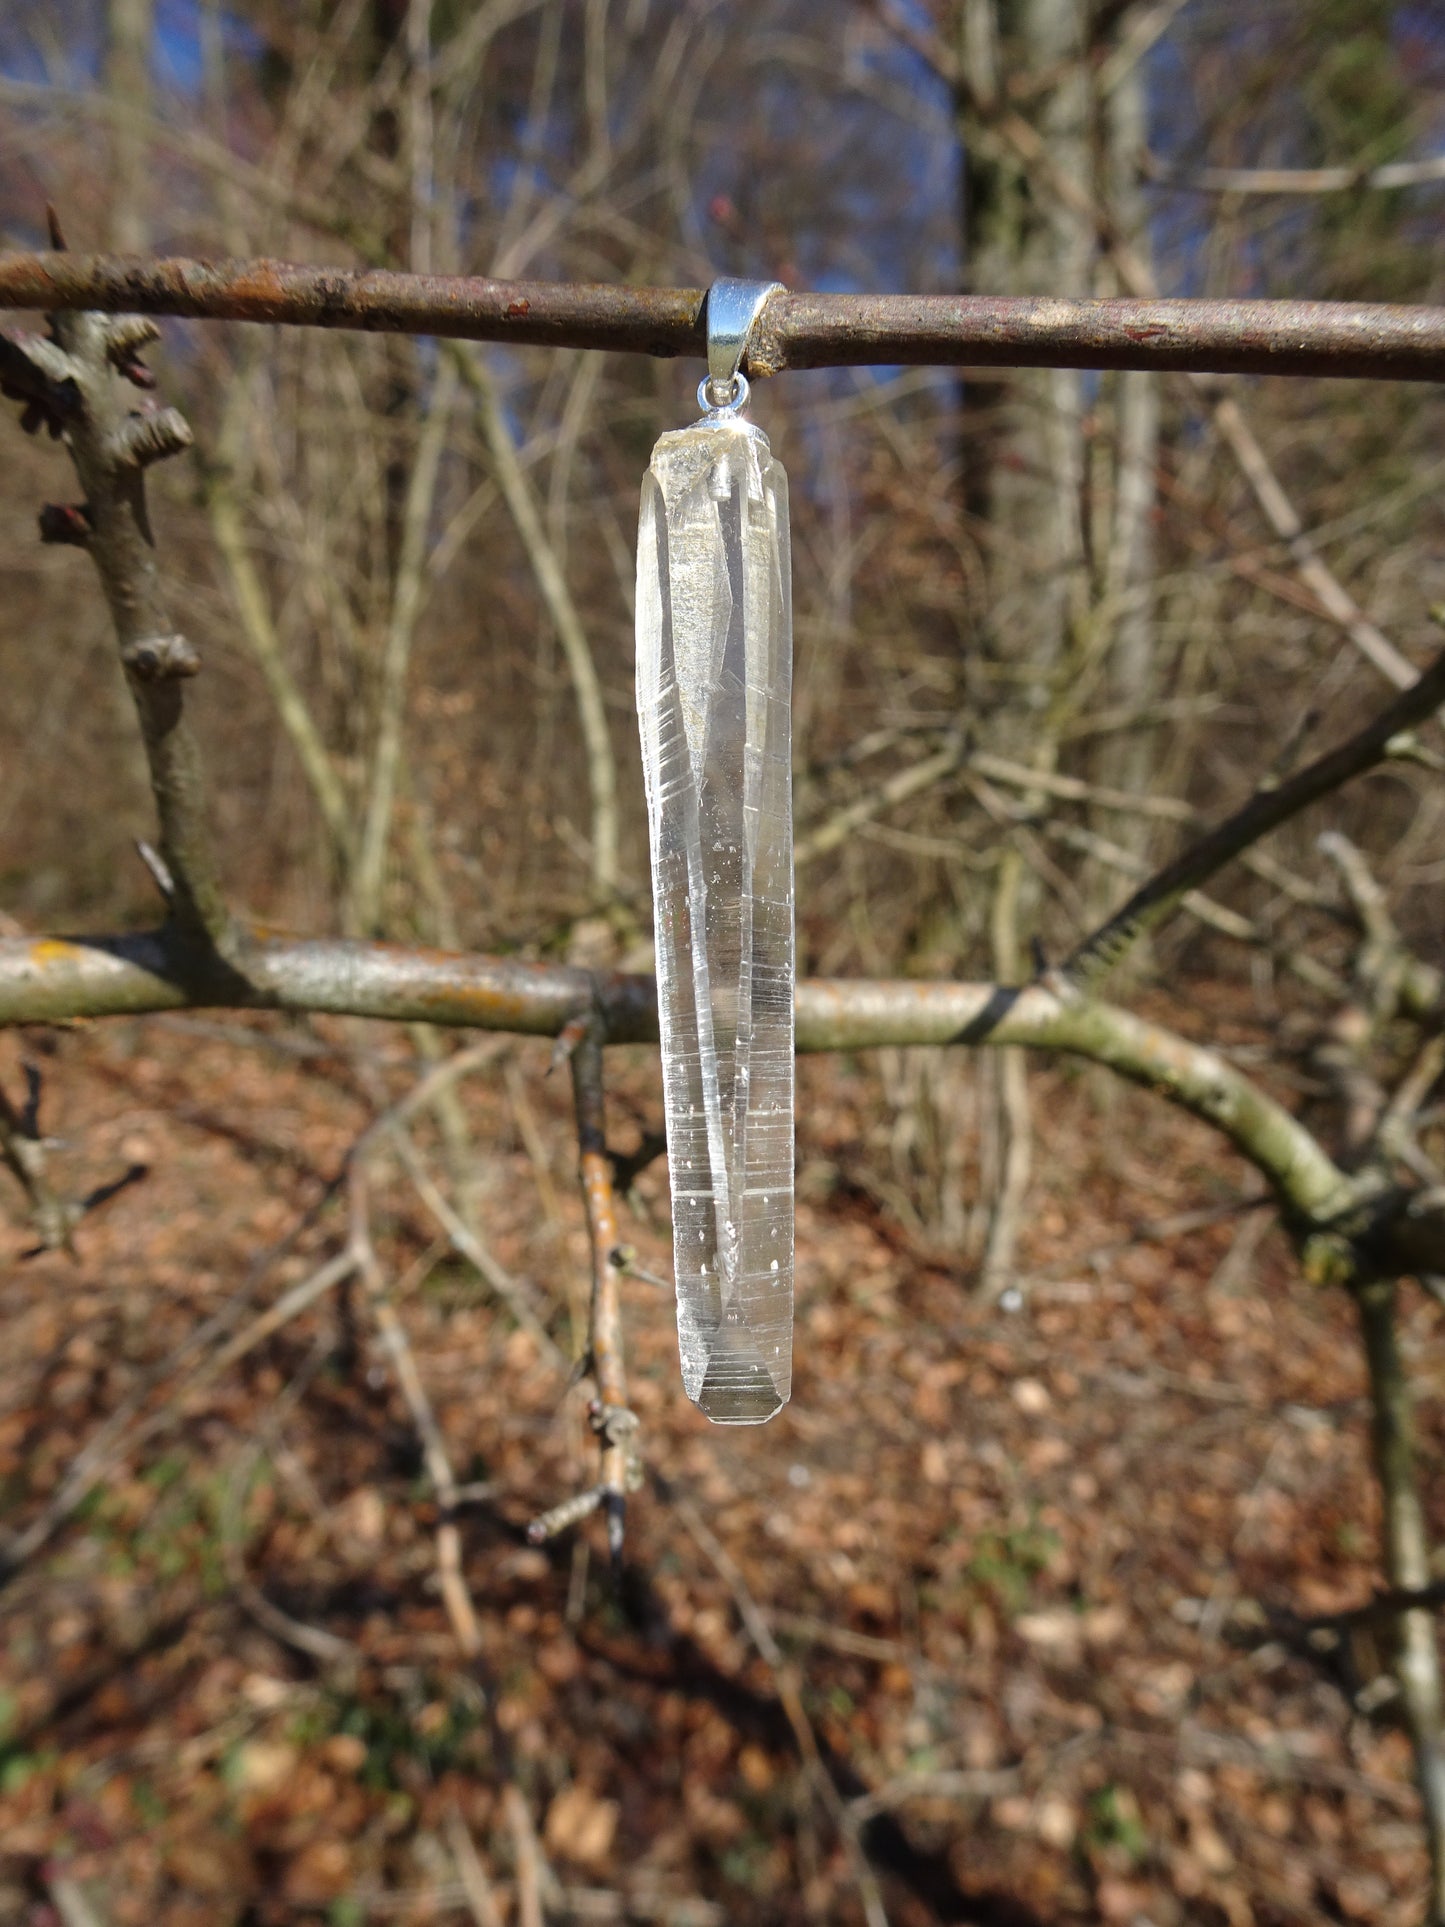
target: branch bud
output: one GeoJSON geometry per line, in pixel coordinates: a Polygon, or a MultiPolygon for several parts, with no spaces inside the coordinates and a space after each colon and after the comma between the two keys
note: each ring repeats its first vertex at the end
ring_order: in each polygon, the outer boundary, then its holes
{"type": "Polygon", "coordinates": [[[193,436],[189,424],[177,409],[167,407],[151,413],[133,413],[107,439],[107,451],[114,464],[120,467],[143,468],[192,446],[193,436]]]}
{"type": "Polygon", "coordinates": [[[86,546],[93,532],[93,521],[87,504],[51,504],[43,505],[38,518],[40,539],[43,544],[57,545],[86,546]]]}
{"type": "Polygon", "coordinates": [[[152,318],[140,315],[119,314],[107,318],[105,325],[106,349],[110,361],[118,365],[160,338],[160,329],[152,318]]]}
{"type": "Polygon", "coordinates": [[[146,389],[155,387],[155,377],[139,358],[141,349],[160,338],[160,329],[150,317],[135,315],[117,315],[107,319],[104,330],[107,357],[118,372],[135,386],[146,389]]]}
{"type": "Polygon", "coordinates": [[[34,435],[43,427],[47,427],[52,440],[58,440],[63,432],[59,420],[39,402],[31,402],[24,408],[20,420],[20,426],[25,435],[34,435]]]}
{"type": "Polygon", "coordinates": [[[30,435],[45,425],[54,439],[59,437],[67,421],[79,413],[83,402],[70,357],[56,343],[39,336],[0,330],[0,396],[26,404],[21,419],[22,430],[30,435]]]}
{"type": "Polygon", "coordinates": [[[140,682],[147,683],[186,678],[199,673],[201,661],[195,646],[185,637],[179,634],[144,638],[125,644],[121,651],[122,661],[129,672],[140,682]]]}

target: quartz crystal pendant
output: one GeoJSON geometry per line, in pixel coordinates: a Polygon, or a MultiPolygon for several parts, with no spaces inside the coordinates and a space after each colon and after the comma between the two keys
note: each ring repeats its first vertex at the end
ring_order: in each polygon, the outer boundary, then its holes
{"type": "Polygon", "coordinates": [[[672,1200],[679,1345],[685,1391],[709,1418],[722,1423],[765,1422],[790,1397],[793,1270],[794,907],[791,807],[791,589],[787,479],[762,432],[724,407],[658,441],[643,489],[637,577],[637,695],[650,823],[662,1059],[672,1200]]]}

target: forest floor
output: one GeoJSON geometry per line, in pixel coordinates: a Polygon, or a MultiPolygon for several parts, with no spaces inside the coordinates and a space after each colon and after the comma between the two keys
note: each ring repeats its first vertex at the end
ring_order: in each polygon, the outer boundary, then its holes
{"type": "MultiPolygon", "coordinates": [[[[181,1018],[128,1021],[0,1038],[0,1080],[18,1091],[22,1056],[40,1065],[55,1181],[74,1196],[141,1172],[79,1224],[74,1251],[29,1256],[19,1190],[4,1178],[0,1497],[10,1535],[55,1512],[0,1598],[0,1922],[146,1927],[487,1920],[479,1867],[503,1919],[652,1920],[681,1926],[863,1921],[869,1868],[892,1927],[1414,1922],[1425,1872],[1409,1755],[1369,1640],[1316,1623],[1368,1601],[1377,1570],[1363,1372],[1349,1302],[1305,1285],[1267,1213],[1229,1210],[1257,1188],[1217,1138],[1149,1097],[1058,1066],[1035,1070],[1035,1173],[1021,1245],[1022,1309],[980,1304],[962,1265],[877,1200],[889,1123],[874,1061],[800,1063],[797,1366],[792,1404],[767,1428],[712,1429],[681,1395],[670,1294],[640,1275],[625,1283],[628,1365],[648,1479],[629,1505],[623,1566],[609,1569],[599,1518],[536,1548],[527,1522],[597,1477],[586,1399],[438,1232],[389,1154],[374,1162],[373,1225],[401,1320],[468,1497],[460,1513],[463,1569],[483,1634],[480,1660],[462,1660],[436,1587],[436,1507],[415,1432],[363,1296],[333,1291],[219,1372],[206,1360],[343,1243],[346,1205],[329,1188],[384,1090],[397,1099],[418,1073],[405,1033],[181,1018]],[[1196,1228],[1157,1240],[1148,1226],[1193,1213],[1196,1228]]],[[[548,1078],[545,1042],[513,1041],[460,1091],[476,1154],[474,1209],[495,1260],[530,1284],[568,1356],[589,1273],[566,1072],[548,1078]]],[[[1439,1463],[1445,1354],[1438,1312],[1407,1295],[1402,1332],[1421,1393],[1426,1470],[1439,1463]]],[[[625,1153],[660,1119],[654,1054],[609,1054],[611,1138],[625,1153]]],[[[640,1273],[669,1274],[665,1166],[651,1165],[624,1220],[640,1273]]],[[[1247,1048],[1262,1032],[1200,996],[1171,1018],[1247,1048]]],[[[441,1141],[427,1123],[417,1142],[439,1176],[441,1141]]]]}

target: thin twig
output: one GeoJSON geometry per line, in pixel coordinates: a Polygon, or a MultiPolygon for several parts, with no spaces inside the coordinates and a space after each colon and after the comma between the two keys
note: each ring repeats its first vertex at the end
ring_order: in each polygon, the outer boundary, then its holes
{"type": "Polygon", "coordinates": [[[863,795],[852,800],[833,813],[825,821],[799,838],[795,853],[795,867],[801,867],[845,843],[855,830],[885,811],[932,788],[960,770],[969,760],[966,745],[961,737],[935,753],[899,771],[863,795]]]}
{"type": "MultiPolygon", "coordinates": [[[[1343,1000],[1349,995],[1349,982],[1309,950],[1277,940],[1259,923],[1201,891],[1190,889],[1179,898],[1178,909],[1209,929],[1266,953],[1276,967],[1297,976],[1302,983],[1332,999],[1343,1000]]],[[[1049,838],[1088,855],[1122,875],[1132,878],[1151,876],[1149,865],[1143,858],[1081,825],[1051,820],[1042,826],[1049,838]]],[[[1257,872],[1249,851],[1239,853],[1241,863],[1257,872]]]]}
{"type": "Polygon", "coordinates": [[[512,1841],[516,1878],[517,1927],[544,1927],[542,1900],[542,1861],[540,1848],[525,1799],[515,1784],[508,1783],[503,1796],[503,1808],[512,1841]]]}
{"type": "Polygon", "coordinates": [[[593,1292],[589,1342],[599,1395],[608,1404],[623,1408],[627,1403],[625,1369],[622,1347],[618,1273],[612,1257],[621,1243],[613,1191],[613,1168],[607,1152],[602,1040],[595,1028],[582,1040],[570,1057],[579,1152],[579,1173],[584,1195],[593,1261],[593,1292]]]}
{"type": "Polygon", "coordinates": [[[621,1244],[613,1184],[613,1164],[606,1147],[602,1036],[595,1020],[584,1028],[570,1054],[579,1151],[579,1171],[587,1217],[592,1264],[592,1285],[587,1358],[598,1390],[590,1412],[591,1426],[601,1445],[600,1479],[596,1485],[540,1515],[528,1529],[534,1543],[553,1537],[601,1507],[605,1508],[609,1548],[614,1564],[622,1558],[627,1496],[641,1485],[637,1418],[628,1408],[619,1289],[621,1244]]]}
{"type": "Polygon", "coordinates": [[[1148,156],[1145,161],[1146,178],[1155,185],[1188,193],[1233,196],[1315,196],[1365,190],[1389,191],[1445,181],[1445,156],[1383,164],[1341,165],[1304,169],[1203,168],[1191,175],[1164,165],[1148,156]]]}
{"type": "Polygon", "coordinates": [[[1102,1271],[1121,1255],[1141,1244],[1175,1244],[1179,1239],[1229,1220],[1276,1208],[1277,1200],[1270,1192],[1133,1224],[1125,1237],[1097,1245],[1075,1256],[1065,1257],[1015,1278],[1015,1286],[1021,1293],[1047,1296],[1047,1288],[1074,1274],[1102,1271]]]}
{"type": "Polygon", "coordinates": [[[1384,892],[1361,851],[1339,831],[1324,832],[1317,840],[1318,851],[1338,870],[1366,941],[1355,961],[1356,974],[1368,992],[1375,1012],[1385,1017],[1397,1009],[1423,1023],[1438,1023],[1445,1010],[1445,973],[1408,950],[1390,912],[1384,892]]]}
{"type": "MultiPolygon", "coordinates": [[[[1374,1458],[1383,1504],[1383,1552],[1386,1577],[1393,1592],[1423,1592],[1431,1580],[1429,1536],[1415,1469],[1412,1404],[1396,1333],[1396,1286],[1392,1279],[1364,1283],[1356,1293],[1371,1388],[1374,1458]]],[[[1441,1670],[1434,1619],[1426,1609],[1409,1609],[1398,1614],[1398,1645],[1393,1664],[1415,1756],[1431,1865],[1428,1919],[1431,1927],[1445,1923],[1445,1724],[1442,1720],[1441,1670]]]]}
{"type": "Polygon", "coordinates": [[[448,1844],[476,1927],[504,1927],[503,1917],[490,1881],[483,1866],[470,1832],[459,1810],[453,1805],[446,1809],[443,1819],[448,1844]]]}
{"type": "Polygon", "coordinates": [[[1120,910],[1076,948],[1062,969],[1067,979],[1082,988],[1096,984],[1144,934],[1160,926],[1187,892],[1201,886],[1245,849],[1316,801],[1387,758],[1392,739],[1445,704],[1445,655],[1443,651],[1416,681],[1362,730],[1279,785],[1261,790],[1246,805],[1154,875],[1120,910]]]}
{"type": "Polygon", "coordinates": [[[1226,396],[1213,404],[1214,423],[1230,448],[1268,522],[1285,545],[1299,577],[1329,617],[1385,679],[1403,690],[1410,686],[1414,667],[1363,612],[1321,558],[1295,507],[1275,475],[1261,445],[1233,396],[1226,396]]]}
{"type": "Polygon", "coordinates": [[[1339,871],[1362,929],[1369,940],[1383,949],[1398,943],[1398,933],[1389,909],[1384,890],[1374,876],[1359,849],[1340,832],[1331,830],[1321,834],[1317,841],[1317,848],[1339,871]]]}
{"type": "Polygon", "coordinates": [[[887,1917],[880,1890],[861,1842],[861,1823],[851,1804],[844,1801],[822,1756],[811,1721],[804,1706],[797,1671],[780,1648],[763,1611],[752,1594],[739,1567],[689,1499],[659,1480],[659,1487],[680,1522],[728,1588],[750,1640],[772,1674],[779,1700],[793,1733],[807,1779],[828,1812],[844,1847],[868,1927],[887,1927],[887,1917]]]}
{"type": "Polygon", "coordinates": [[[616,764],[601,685],[586,630],[521,459],[493,375],[479,353],[456,348],[454,361],[477,405],[497,481],[527,555],[538,588],[558,636],[572,684],[586,753],[591,810],[593,884],[602,903],[610,903],[617,894],[619,825],[616,764]]]}
{"type": "Polygon", "coordinates": [[[99,1909],[85,1887],[63,1870],[58,1869],[47,1875],[46,1884],[53,1907],[62,1927],[107,1927],[107,1918],[99,1909]]]}
{"type": "MultiPolygon", "coordinates": [[[[698,1896],[678,1896],[639,1887],[623,1892],[605,1888],[557,1885],[547,1897],[547,1909],[552,1918],[587,1923],[659,1923],[659,1927],[728,1927],[728,1916],[723,1908],[698,1896]]],[[[400,1915],[434,1915],[440,1908],[460,1910],[471,1907],[471,1897],[463,1881],[429,1882],[423,1887],[400,1891],[359,1890],[354,1897],[364,1906],[368,1920],[400,1915]]],[[[509,1900],[518,1892],[515,1882],[498,1880],[492,1889],[499,1899],[509,1900]]]]}
{"type": "Polygon", "coordinates": [[[900,1775],[870,1793],[853,1798],[847,1805],[856,1825],[862,1825],[880,1814],[893,1811],[915,1799],[980,1802],[1015,1792],[1022,1782],[1022,1773],[1016,1768],[919,1771],[900,1775]]]}
{"type": "Polygon", "coordinates": [[[80,1214],[79,1208],[61,1197],[51,1185],[47,1167],[47,1146],[38,1125],[39,1073],[27,1063],[25,1070],[31,1086],[25,1107],[17,1108],[0,1085],[0,1157],[26,1194],[32,1223],[44,1251],[64,1248],[74,1254],[72,1230],[80,1214]]]}
{"type": "Polygon", "coordinates": [[[228,573],[242,633],[263,678],[273,706],[315,798],[332,845],[344,865],[349,864],[356,839],[347,791],[302,690],[291,670],[242,518],[238,493],[227,472],[227,444],[237,437],[248,399],[246,384],[233,378],[229,408],[221,429],[221,460],[206,480],[206,499],[212,535],[228,573]]]}
{"type": "Polygon", "coordinates": [[[436,1534],[438,1584],[447,1615],[462,1654],[469,1662],[482,1651],[481,1629],[462,1569],[460,1533],[456,1521],[457,1483],[443,1436],[403,1324],[392,1300],[371,1236],[365,1159],[354,1159],[349,1176],[349,1249],[367,1292],[369,1305],[420,1442],[440,1512],[436,1534]]]}
{"type": "MultiPolygon", "coordinates": [[[[0,1545],[0,1584],[9,1578],[46,1543],[87,1497],[142,1445],[167,1430],[194,1395],[359,1270],[359,1253],[350,1240],[176,1382],[165,1402],[153,1412],[141,1416],[142,1402],[155,1387],[155,1378],[143,1385],[106,1420],[75,1458],[59,1486],[35,1519],[0,1545]]],[[[451,1081],[492,1057],[498,1046],[489,1038],[453,1055],[431,1069],[398,1103],[379,1115],[357,1138],[347,1155],[343,1181],[357,1168],[381,1136],[397,1127],[451,1081]]],[[[204,1324],[167,1368],[173,1372],[187,1354],[212,1342],[235,1319],[235,1303],[204,1324]]],[[[268,1263],[284,1255],[294,1241],[294,1232],[271,1252],[268,1263]]],[[[337,1195],[341,1182],[329,1188],[324,1203],[337,1195]]],[[[309,1211],[301,1223],[309,1224],[317,1212],[309,1211]]]]}
{"type": "MultiPolygon", "coordinates": [[[[173,1425],[191,1396],[347,1277],[355,1270],[353,1255],[344,1249],[289,1291],[216,1354],[204,1360],[177,1384],[163,1405],[149,1415],[137,1416],[151,1383],[125,1401],[99,1428],[71,1463],[58,1487],[31,1523],[0,1543],[0,1584],[6,1583],[59,1529],[91,1493],[125,1463],[138,1448],[173,1425]]],[[[209,1321],[204,1336],[213,1336],[217,1321],[209,1321]]]]}
{"type": "Polygon", "coordinates": [[[508,1308],[520,1327],[530,1334],[545,1361],[566,1373],[570,1363],[551,1337],[523,1282],[506,1271],[487,1249],[475,1231],[470,1228],[427,1173],[413,1142],[404,1130],[393,1125],[393,1136],[398,1157],[426,1209],[433,1215],[458,1253],[467,1259],[508,1308]]]}
{"type": "Polygon", "coordinates": [[[262,1414],[258,1435],[246,1444],[228,1480],[219,1531],[226,1568],[238,1603],[273,1637],[326,1667],[352,1669],[360,1654],[354,1642],[299,1620],[272,1602],[250,1576],[245,1563],[243,1513],[251,1478],[256,1466],[268,1456],[278,1463],[282,1457],[281,1431],[288,1414],[298,1405],[325,1361],[329,1347],[323,1341],[316,1344],[304,1366],[262,1414]]]}
{"type": "Polygon", "coordinates": [[[1380,1116],[1376,1129],[1377,1152],[1385,1160],[1404,1158],[1408,1152],[1419,1114],[1435,1086],[1445,1072],[1445,1033],[1436,1033],[1425,1040],[1405,1076],[1390,1097],[1380,1116]]]}
{"type": "Polygon", "coordinates": [[[386,859],[398,786],[406,712],[406,681],[422,600],[424,565],[430,520],[456,387],[456,372],[450,361],[442,363],[431,386],[415,458],[408,480],[403,510],[400,543],[378,681],[375,741],[351,887],[352,907],[358,929],[369,932],[382,922],[386,859]]]}

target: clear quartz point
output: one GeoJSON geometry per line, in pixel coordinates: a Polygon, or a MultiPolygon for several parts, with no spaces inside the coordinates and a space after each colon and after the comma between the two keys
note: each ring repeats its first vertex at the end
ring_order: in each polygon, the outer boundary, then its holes
{"type": "Polygon", "coordinates": [[[637,694],[651,837],[660,1025],[673,1216],[679,1345],[685,1392],[710,1419],[722,1423],[762,1423],[790,1397],[793,1276],[794,903],[791,804],[791,589],[787,479],[760,430],[723,411],[658,440],[643,488],[637,578],[637,694]]]}

